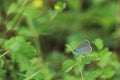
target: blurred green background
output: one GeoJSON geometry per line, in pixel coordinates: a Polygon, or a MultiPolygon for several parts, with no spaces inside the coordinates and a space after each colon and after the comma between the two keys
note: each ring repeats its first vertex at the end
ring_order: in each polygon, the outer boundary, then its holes
{"type": "MultiPolygon", "coordinates": [[[[106,72],[107,76],[105,75],[100,76],[100,74],[99,70],[104,71],[104,70],[98,67],[93,63],[85,67],[90,67],[90,71],[92,66],[95,69],[92,75],[89,71],[84,75],[90,74],[85,80],[115,80],[119,80],[120,72],[118,72],[120,69],[119,61],[120,61],[119,55],[120,51],[120,1],[118,0],[0,0],[0,55],[5,54],[4,56],[0,56],[0,80],[84,80],[80,76],[80,74],[78,71],[78,67],[68,73],[64,73],[61,69],[61,67],[65,60],[71,59],[74,56],[69,49],[64,45],[74,42],[80,42],[84,40],[89,40],[93,48],[93,52],[95,51],[99,53],[103,53],[99,51],[94,43],[97,38],[99,43],[99,39],[104,42],[99,44],[104,46],[104,47],[101,51],[106,54],[110,52],[112,53],[111,56],[105,56],[103,62],[96,65],[101,65],[103,63],[107,66],[110,66],[106,72]],[[92,76],[95,78],[88,78],[92,76]],[[98,73],[99,75],[93,76],[98,73]],[[107,61],[108,57],[110,59],[107,61]],[[103,50],[106,48],[108,49],[103,50]]],[[[86,68],[82,71],[85,71],[89,68],[86,68]]]]}

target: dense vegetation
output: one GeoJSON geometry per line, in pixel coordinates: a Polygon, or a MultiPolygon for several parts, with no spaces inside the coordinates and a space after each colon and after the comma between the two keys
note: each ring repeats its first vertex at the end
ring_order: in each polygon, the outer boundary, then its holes
{"type": "Polygon", "coordinates": [[[120,50],[120,10],[120,0],[0,0],[0,80],[119,80],[120,78],[120,54],[119,56],[120,50]],[[75,54],[73,50],[77,47],[80,42],[85,40],[89,40],[92,47],[92,53],[85,55],[75,54]]]}

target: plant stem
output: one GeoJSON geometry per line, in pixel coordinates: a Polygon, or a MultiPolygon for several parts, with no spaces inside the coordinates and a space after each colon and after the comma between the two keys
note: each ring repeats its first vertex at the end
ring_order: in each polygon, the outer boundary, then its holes
{"type": "Polygon", "coordinates": [[[43,62],[43,56],[40,49],[39,36],[39,35],[36,30],[33,23],[31,18],[27,17],[27,22],[31,31],[32,31],[33,35],[33,40],[37,50],[37,52],[41,58],[43,62]]]}
{"type": "Polygon", "coordinates": [[[39,73],[41,72],[39,71],[35,73],[28,77],[29,78],[23,79],[26,80],[30,80],[31,79],[39,73]]]}
{"type": "Polygon", "coordinates": [[[22,15],[27,5],[26,5],[28,1],[29,0],[23,0],[23,1],[22,9],[19,14],[15,16],[15,20],[10,30],[12,30],[18,25],[19,25],[20,22],[22,18],[22,15]]]}
{"type": "MultiPolygon", "coordinates": [[[[117,4],[116,15],[116,22],[115,31],[116,33],[120,31],[120,0],[117,0],[117,4]]],[[[120,41],[119,37],[120,39],[119,35],[116,35],[116,39],[115,37],[116,40],[114,46],[114,51],[118,52],[117,51],[117,47],[119,46],[119,39],[120,41]]]]}
{"type": "Polygon", "coordinates": [[[9,51],[7,51],[1,55],[0,54],[0,58],[9,53],[9,51]]]}
{"type": "Polygon", "coordinates": [[[83,74],[81,70],[80,72],[82,80],[85,80],[83,74]]]}

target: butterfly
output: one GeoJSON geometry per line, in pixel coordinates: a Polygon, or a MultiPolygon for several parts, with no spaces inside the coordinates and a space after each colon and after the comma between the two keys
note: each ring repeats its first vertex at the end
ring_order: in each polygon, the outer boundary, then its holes
{"type": "Polygon", "coordinates": [[[83,55],[91,53],[92,49],[91,45],[90,47],[90,42],[87,40],[85,40],[81,42],[74,51],[75,53],[83,55]]]}

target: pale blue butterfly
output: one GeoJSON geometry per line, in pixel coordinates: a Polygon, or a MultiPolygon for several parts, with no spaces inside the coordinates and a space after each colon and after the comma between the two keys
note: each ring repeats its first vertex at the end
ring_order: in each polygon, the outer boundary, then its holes
{"type": "Polygon", "coordinates": [[[76,49],[74,51],[75,53],[83,55],[91,53],[92,49],[91,45],[90,47],[90,42],[88,40],[84,40],[84,41],[80,43],[76,49]]]}

